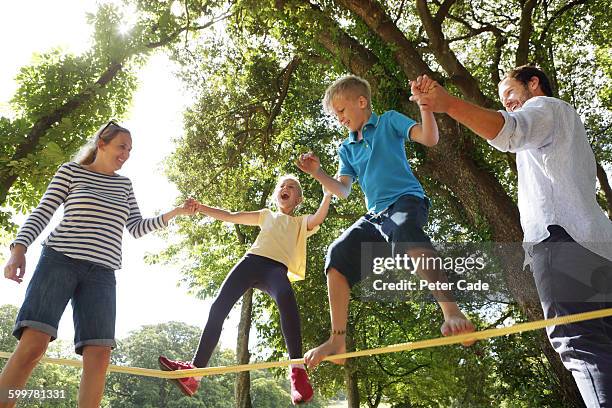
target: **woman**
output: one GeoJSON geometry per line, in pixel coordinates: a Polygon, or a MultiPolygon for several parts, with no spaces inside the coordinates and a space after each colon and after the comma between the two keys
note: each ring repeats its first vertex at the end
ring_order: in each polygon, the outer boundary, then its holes
{"type": "MultiPolygon", "coordinates": [[[[60,223],[44,241],[40,259],[27,289],[24,301],[17,318],[13,334],[19,339],[18,345],[0,375],[0,391],[23,388],[32,371],[43,356],[49,343],[57,337],[57,326],[69,299],[72,301],[75,332],[75,351],[83,356],[83,370],[79,392],[79,408],[100,407],[111,350],[116,345],[114,337],[116,303],[115,296],[115,270],[120,269],[122,253],[121,242],[124,227],[136,238],[166,226],[176,215],[195,214],[195,202],[188,199],[184,205],[155,218],[143,219],[138,208],[130,179],[115,173],[128,160],[132,146],[131,133],[111,120],[98,131],[76,161],[63,164],[54,176],[38,206],[27,219],[11,246],[11,254],[4,270],[5,278],[21,283],[25,273],[25,252],[46,226],[59,206],[64,204],[64,214],[60,223]]],[[[13,407],[16,401],[0,395],[0,407],[13,407]]]]}

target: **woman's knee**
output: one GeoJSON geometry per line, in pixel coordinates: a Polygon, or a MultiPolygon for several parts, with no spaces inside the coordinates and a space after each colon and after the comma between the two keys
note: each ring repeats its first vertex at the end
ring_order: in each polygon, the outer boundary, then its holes
{"type": "Polygon", "coordinates": [[[50,341],[51,337],[47,334],[31,328],[25,328],[22,334],[18,345],[16,351],[17,356],[25,363],[29,364],[36,363],[43,357],[50,341]]]}
{"type": "Polygon", "coordinates": [[[83,347],[83,360],[94,360],[99,363],[102,363],[110,361],[110,357],[112,348],[108,346],[87,345],[83,347]]]}

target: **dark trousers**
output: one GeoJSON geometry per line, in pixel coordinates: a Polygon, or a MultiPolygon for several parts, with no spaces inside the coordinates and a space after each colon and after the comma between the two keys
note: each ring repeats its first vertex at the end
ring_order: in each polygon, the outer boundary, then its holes
{"type": "MultiPolygon", "coordinates": [[[[545,318],[551,318],[612,307],[610,291],[610,279],[612,279],[612,262],[591,252],[574,241],[564,229],[558,226],[549,226],[550,237],[534,246],[532,268],[545,318]]],[[[548,338],[567,369],[571,371],[585,403],[588,408],[612,407],[612,318],[608,317],[563,325],[547,327],[548,338]]]]}
{"type": "Polygon", "coordinates": [[[288,352],[291,359],[302,357],[302,344],[300,318],[294,293],[287,275],[287,267],[281,263],[268,258],[252,254],[246,254],[244,258],[233,268],[224,281],[211,307],[207,323],[203,331],[193,363],[196,367],[206,367],[219,340],[223,323],[234,305],[249,288],[256,288],[262,290],[273,298],[279,309],[282,330],[288,352]]]}

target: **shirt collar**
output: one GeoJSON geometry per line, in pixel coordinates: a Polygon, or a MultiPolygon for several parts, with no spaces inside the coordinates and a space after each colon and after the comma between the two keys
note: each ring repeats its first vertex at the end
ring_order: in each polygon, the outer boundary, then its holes
{"type": "MultiPolygon", "coordinates": [[[[362,130],[369,126],[376,127],[378,127],[377,126],[379,122],[379,118],[373,111],[368,121],[363,126],[362,130]]],[[[357,138],[358,132],[354,132],[350,131],[349,133],[348,140],[349,138],[349,143],[355,143],[357,142],[357,138]]]]}

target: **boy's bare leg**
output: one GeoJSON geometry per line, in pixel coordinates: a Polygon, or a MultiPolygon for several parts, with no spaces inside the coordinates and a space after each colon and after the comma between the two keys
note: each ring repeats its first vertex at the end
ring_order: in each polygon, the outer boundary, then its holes
{"type": "MultiPolygon", "coordinates": [[[[334,268],[330,268],[327,274],[328,295],[330,308],[331,326],[332,332],[329,339],[319,346],[306,352],[304,356],[306,364],[311,369],[317,366],[325,357],[346,352],[346,331],[349,301],[350,297],[350,288],[346,277],[334,268]]],[[[337,364],[344,364],[345,359],[331,360],[337,364]]]]}
{"type": "Polygon", "coordinates": [[[44,355],[48,346],[50,339],[49,335],[40,331],[30,328],[25,328],[15,350],[5,366],[0,376],[0,408],[11,408],[15,406],[16,400],[7,401],[8,394],[8,390],[22,389],[25,385],[32,371],[44,355]]]}
{"type": "MultiPolygon", "coordinates": [[[[442,310],[444,318],[444,322],[441,328],[441,332],[444,336],[468,333],[475,331],[475,327],[460,310],[450,291],[436,290],[431,290],[432,294],[438,302],[442,310]]],[[[447,283],[448,281],[446,276],[442,271],[420,268],[416,271],[421,277],[431,282],[447,283]]],[[[415,248],[407,251],[410,258],[417,258],[421,257],[425,258],[438,256],[436,252],[430,249],[421,249],[415,248]]],[[[466,347],[474,343],[474,340],[461,343],[466,347]]]]}

